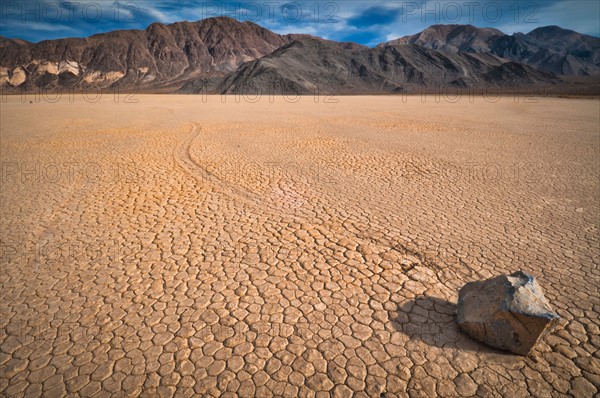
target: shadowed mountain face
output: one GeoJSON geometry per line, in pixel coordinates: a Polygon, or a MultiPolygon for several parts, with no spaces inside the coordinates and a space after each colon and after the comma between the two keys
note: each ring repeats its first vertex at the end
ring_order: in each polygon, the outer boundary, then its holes
{"type": "Polygon", "coordinates": [[[479,28],[469,25],[434,25],[417,34],[401,38],[380,44],[379,47],[394,45],[415,44],[430,49],[453,53],[460,52],[489,52],[511,61],[525,64],[545,72],[561,75],[586,76],[600,74],[600,39],[555,26],[550,26],[538,28],[527,34],[518,33],[507,35],[495,29],[485,28],[479,28]]]}
{"type": "Polygon", "coordinates": [[[468,25],[435,25],[416,35],[405,37],[371,48],[353,43],[338,43],[306,35],[279,35],[255,24],[219,16],[195,22],[180,22],[168,25],[154,23],[145,30],[114,31],[81,39],[63,39],[31,43],[16,39],[0,38],[0,86],[7,91],[32,91],[38,89],[128,88],[195,93],[199,92],[252,93],[368,93],[409,92],[415,87],[485,88],[489,87],[542,86],[564,83],[557,75],[592,75],[600,72],[598,39],[555,27],[539,28],[528,34],[505,35],[496,29],[481,29],[468,25]]]}
{"type": "Polygon", "coordinates": [[[314,38],[304,38],[283,47],[265,57],[243,65],[223,81],[220,91],[227,93],[259,93],[278,92],[291,94],[328,93],[355,93],[408,92],[419,87],[488,87],[492,85],[550,84],[557,82],[555,77],[518,64],[519,74],[512,74],[513,67],[505,67],[506,61],[488,53],[445,53],[424,48],[416,45],[388,46],[373,49],[367,48],[343,49],[338,43],[314,38]]]}
{"type": "Polygon", "coordinates": [[[526,35],[518,33],[500,38],[493,45],[491,51],[497,55],[518,62],[524,63],[540,70],[560,75],[572,75],[579,76],[596,75],[600,73],[600,39],[591,36],[583,35],[573,31],[560,28],[556,26],[549,26],[536,29],[526,35]]]}

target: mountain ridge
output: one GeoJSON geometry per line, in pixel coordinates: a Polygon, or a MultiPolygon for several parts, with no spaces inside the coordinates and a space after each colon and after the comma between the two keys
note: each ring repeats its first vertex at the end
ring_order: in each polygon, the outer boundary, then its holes
{"type": "Polygon", "coordinates": [[[294,39],[295,35],[280,35],[250,22],[242,22],[226,17],[216,17],[193,22],[178,22],[171,24],[153,23],[144,30],[119,30],[98,34],[85,38],[72,38],[43,41],[37,43],[19,44],[13,40],[0,48],[0,83],[18,86],[29,83],[29,88],[52,85],[60,86],[63,81],[70,80],[80,87],[93,86],[105,87],[114,85],[123,86],[133,85],[166,86],[182,77],[193,77],[199,74],[212,75],[223,75],[234,70],[244,62],[266,55],[294,39]],[[34,76],[39,75],[39,80],[10,82],[16,70],[16,75],[34,76]]]}
{"type": "Polygon", "coordinates": [[[433,25],[418,33],[379,44],[378,47],[383,47],[388,45],[417,44],[426,48],[447,52],[489,52],[506,59],[515,62],[523,63],[539,70],[557,75],[590,76],[600,74],[600,38],[581,34],[577,32],[554,25],[539,27],[526,34],[520,33],[508,35],[496,29],[490,28],[480,28],[469,25],[433,25]]]}
{"type": "MultiPolygon", "coordinates": [[[[398,93],[409,92],[416,87],[445,87],[458,89],[470,87],[488,87],[497,84],[503,85],[507,80],[505,65],[511,64],[491,54],[465,53],[456,54],[444,53],[414,45],[396,46],[389,46],[378,48],[355,49],[349,52],[341,48],[334,42],[305,38],[291,43],[260,59],[244,64],[235,72],[228,75],[223,81],[219,91],[226,93],[265,94],[269,93],[304,94],[327,91],[342,94],[350,94],[354,92],[377,92],[398,93]]],[[[512,86],[533,83],[553,84],[557,82],[554,76],[536,71],[524,65],[518,75],[512,76],[512,86]]]]}
{"type": "Polygon", "coordinates": [[[350,42],[337,42],[303,34],[280,35],[252,22],[242,22],[226,17],[216,17],[193,22],[153,23],[144,30],[120,30],[97,34],[84,38],[70,38],[29,43],[18,39],[0,38],[0,85],[4,91],[30,91],[45,89],[128,88],[193,93],[197,92],[234,93],[240,90],[261,91],[260,85],[287,92],[291,89],[306,93],[325,81],[346,93],[406,92],[408,86],[460,88],[551,85],[564,84],[561,74],[579,76],[592,75],[599,66],[597,43],[588,36],[554,26],[538,28],[528,34],[506,35],[494,28],[480,28],[470,25],[433,25],[420,33],[381,44],[373,48],[350,42]],[[567,55],[560,51],[567,46],[571,47],[567,55]]]}

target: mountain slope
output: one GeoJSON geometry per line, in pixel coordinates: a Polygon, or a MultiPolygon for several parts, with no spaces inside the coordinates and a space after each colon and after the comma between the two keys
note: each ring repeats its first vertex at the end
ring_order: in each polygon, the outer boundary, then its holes
{"type": "Polygon", "coordinates": [[[380,44],[379,47],[383,47],[387,45],[407,45],[409,44],[418,45],[428,49],[438,50],[446,52],[490,52],[490,44],[498,37],[504,36],[504,33],[496,29],[488,28],[478,28],[471,25],[452,25],[433,25],[419,33],[380,44]]]}
{"type": "Polygon", "coordinates": [[[434,25],[417,34],[404,37],[381,44],[379,46],[414,44],[430,49],[453,53],[460,52],[489,52],[511,61],[525,64],[545,72],[561,75],[583,76],[600,74],[600,39],[555,26],[540,27],[527,34],[518,33],[507,35],[495,29],[483,28],[477,28],[470,25],[434,25]]]}
{"type": "Polygon", "coordinates": [[[495,29],[483,29],[468,25],[435,25],[416,35],[406,37],[371,48],[354,43],[340,43],[300,34],[279,35],[255,24],[224,17],[217,17],[194,22],[180,22],[167,25],[154,23],[144,30],[124,30],[95,35],[85,38],[52,40],[33,43],[0,37],[0,86],[3,91],[33,91],[41,89],[55,89],[118,88],[192,93],[203,92],[239,93],[243,92],[298,93],[332,92],[361,94],[366,93],[409,92],[415,87],[428,89],[437,87],[464,88],[544,86],[567,82],[546,72],[568,75],[594,75],[600,69],[598,39],[555,27],[539,28],[527,34],[506,35],[495,29]]]}
{"type": "Polygon", "coordinates": [[[251,22],[239,22],[232,18],[218,17],[195,22],[180,22],[168,25],[154,23],[145,30],[124,30],[95,35],[88,38],[51,40],[33,44],[14,40],[2,40],[0,47],[0,82],[14,86],[24,84],[27,88],[61,86],[67,81],[77,86],[99,86],[122,85],[167,86],[198,75],[223,75],[234,70],[242,63],[259,58],[292,41],[295,36],[278,35],[251,22]]]}
{"type": "Polygon", "coordinates": [[[463,53],[452,54],[428,49],[416,45],[388,46],[373,49],[367,48],[344,49],[337,43],[315,38],[305,38],[286,45],[267,56],[245,64],[224,79],[219,91],[226,93],[280,93],[293,94],[330,93],[348,94],[353,93],[404,92],[423,87],[456,87],[516,86],[520,84],[552,84],[560,81],[553,76],[536,71],[529,67],[517,64],[505,66],[506,61],[491,54],[463,53]],[[510,72],[518,70],[518,75],[510,72]]]}
{"type": "Polygon", "coordinates": [[[543,71],[561,75],[586,76],[600,74],[600,39],[591,36],[583,35],[573,31],[560,28],[556,26],[547,26],[535,30],[525,35],[520,33],[499,38],[492,46],[491,52],[501,57],[526,64],[543,71]]]}

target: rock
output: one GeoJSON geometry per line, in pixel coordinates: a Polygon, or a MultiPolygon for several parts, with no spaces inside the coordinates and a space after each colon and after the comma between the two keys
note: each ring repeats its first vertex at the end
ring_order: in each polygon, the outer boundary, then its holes
{"type": "Polygon", "coordinates": [[[552,327],[559,317],[553,310],[533,276],[520,271],[507,276],[499,276],[488,280],[469,283],[460,289],[457,314],[457,321],[460,328],[475,339],[493,347],[509,351],[521,355],[527,355],[543,335],[552,327]]]}

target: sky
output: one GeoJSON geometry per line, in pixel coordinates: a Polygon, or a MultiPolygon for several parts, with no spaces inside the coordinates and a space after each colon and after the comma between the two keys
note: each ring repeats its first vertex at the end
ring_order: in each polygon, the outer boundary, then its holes
{"type": "Polygon", "coordinates": [[[305,33],[337,41],[351,41],[371,46],[407,35],[414,34],[433,24],[470,24],[480,27],[492,27],[509,34],[520,32],[526,33],[540,26],[556,25],[594,36],[600,36],[600,0],[540,0],[536,1],[496,0],[435,1],[431,0],[412,1],[408,0],[349,0],[327,1],[304,0],[216,1],[192,0],[68,0],[0,0],[0,35],[34,42],[65,37],[83,37],[118,29],[144,29],[153,22],[170,23],[181,21],[193,21],[216,16],[228,16],[242,21],[248,20],[281,34],[292,33],[305,33]]]}

